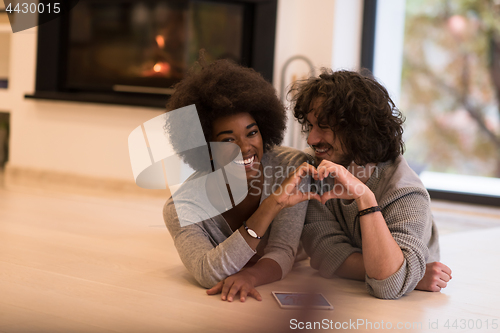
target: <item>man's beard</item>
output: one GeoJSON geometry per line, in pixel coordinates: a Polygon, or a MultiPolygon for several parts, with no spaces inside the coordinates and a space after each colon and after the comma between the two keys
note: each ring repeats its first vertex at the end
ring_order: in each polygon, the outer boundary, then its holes
{"type": "Polygon", "coordinates": [[[346,168],[348,168],[349,164],[350,166],[352,162],[353,161],[351,157],[347,155],[342,155],[339,162],[335,162],[345,167],[346,168]]]}

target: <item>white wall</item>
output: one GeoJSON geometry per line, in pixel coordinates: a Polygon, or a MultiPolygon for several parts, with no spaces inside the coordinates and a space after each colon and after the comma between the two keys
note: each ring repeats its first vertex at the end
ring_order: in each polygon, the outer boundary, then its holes
{"type": "Polygon", "coordinates": [[[36,28],[11,35],[11,72],[8,90],[0,93],[0,109],[10,111],[11,115],[11,131],[9,167],[28,168],[61,172],[86,176],[128,180],[133,180],[128,154],[127,139],[130,132],[145,121],[162,113],[162,111],[154,109],[65,102],[57,102],[25,99],[24,94],[34,92],[36,62],[36,28]]]}
{"type": "MultiPolygon", "coordinates": [[[[289,89],[290,85],[294,80],[308,78],[313,72],[317,73],[320,67],[331,65],[331,59],[333,32],[333,23],[335,0],[314,0],[310,1],[300,0],[278,0],[277,35],[275,49],[274,84],[280,96],[284,98],[289,89]],[[302,60],[294,60],[284,69],[285,62],[292,57],[301,55],[307,58],[312,64],[314,68],[312,72],[308,63],[302,60]],[[285,75],[284,83],[282,80],[283,70],[285,75]]],[[[288,111],[288,127],[283,144],[301,149],[305,147],[305,138],[301,133],[300,127],[294,120],[291,111],[288,111]]]]}
{"type": "MultiPolygon", "coordinates": [[[[44,101],[25,99],[24,94],[34,92],[36,53],[36,28],[11,35],[11,57],[9,90],[0,90],[0,110],[11,111],[11,131],[9,168],[28,168],[61,172],[93,177],[101,177],[133,181],[132,173],[128,154],[127,139],[130,132],[145,121],[161,114],[161,110],[136,107],[110,106],[95,104],[44,101]]],[[[332,58],[342,58],[341,48],[352,54],[357,52],[360,29],[342,28],[342,33],[347,41],[353,41],[347,45],[337,45],[334,50],[334,29],[341,29],[334,26],[334,21],[336,4],[341,3],[343,7],[360,14],[359,5],[360,0],[278,0],[278,17],[275,56],[274,84],[278,90],[281,67],[289,57],[300,54],[309,58],[316,68],[332,66],[332,58]],[[354,3],[352,7],[346,6],[346,2],[354,3]]],[[[309,76],[309,68],[302,63],[296,62],[287,71],[287,85],[294,75],[299,78],[309,76]]],[[[304,139],[294,140],[304,143],[304,139]]],[[[351,14],[354,20],[357,16],[351,14]]]]}
{"type": "MultiPolygon", "coordinates": [[[[323,66],[327,67],[331,66],[332,43],[333,37],[333,24],[335,0],[278,0],[277,33],[275,52],[274,84],[279,90],[281,72],[283,64],[291,57],[297,55],[308,57],[317,69],[323,66]]],[[[287,70],[287,78],[296,75],[300,77],[303,75],[308,76],[309,72],[309,68],[304,62],[296,61],[287,70]]]]}
{"type": "MultiPolygon", "coordinates": [[[[291,57],[298,55],[306,56],[312,63],[317,76],[320,71],[321,67],[355,69],[359,69],[363,0],[278,0],[277,37],[275,53],[274,84],[279,94],[284,95],[281,91],[281,77],[284,63],[291,57]]],[[[284,86],[287,91],[293,79],[307,78],[311,75],[310,67],[303,60],[295,60],[287,67],[284,86]]],[[[306,147],[305,137],[301,135],[300,128],[289,111],[288,131],[285,136],[284,145],[295,147],[301,149],[306,147]]]]}
{"type": "Polygon", "coordinates": [[[363,0],[348,0],[350,1],[337,0],[335,9],[334,24],[333,46],[331,64],[332,69],[336,70],[341,69],[354,70],[358,70],[360,66],[362,30],[363,4],[363,0]]]}

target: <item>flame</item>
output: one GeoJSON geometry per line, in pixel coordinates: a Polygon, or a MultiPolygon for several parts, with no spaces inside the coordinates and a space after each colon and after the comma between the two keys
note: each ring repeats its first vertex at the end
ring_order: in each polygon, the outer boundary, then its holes
{"type": "Polygon", "coordinates": [[[158,43],[159,48],[163,49],[165,46],[165,40],[163,36],[159,35],[157,35],[155,39],[156,39],[157,45],[158,43]]]}
{"type": "Polygon", "coordinates": [[[169,63],[165,62],[157,62],[153,67],[153,71],[156,73],[166,75],[168,75],[170,71],[171,67],[169,63]]]}

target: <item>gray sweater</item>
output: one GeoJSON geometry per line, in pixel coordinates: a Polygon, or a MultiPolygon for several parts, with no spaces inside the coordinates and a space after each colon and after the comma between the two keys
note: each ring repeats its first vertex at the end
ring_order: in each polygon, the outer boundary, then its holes
{"type": "MultiPolygon", "coordinates": [[[[431,212],[429,195],[419,178],[408,165],[404,158],[400,155],[394,163],[390,162],[379,163],[366,184],[374,193],[388,227],[393,237],[402,250],[405,259],[399,270],[389,277],[383,280],[377,280],[366,276],[365,281],[369,293],[379,298],[390,299],[396,299],[413,290],[424,275],[427,263],[439,260],[439,248],[437,231],[431,212]]],[[[309,205],[302,238],[302,242],[306,251],[311,258],[311,266],[319,271],[322,276],[331,278],[342,263],[352,254],[356,252],[362,252],[362,241],[359,220],[356,216],[359,210],[355,201],[348,204],[343,200],[337,199],[331,199],[324,205],[312,200],[309,205]]]]}
{"type": "MultiPolygon", "coordinates": [[[[240,271],[255,254],[275,261],[280,265],[282,272],[282,278],[290,271],[294,262],[298,247],[307,209],[307,201],[282,210],[275,218],[260,242],[255,253],[248,244],[237,229],[234,233],[222,215],[218,215],[212,218],[196,223],[181,227],[177,215],[172,198],[165,203],[163,212],[164,220],[173,240],[179,255],[183,263],[188,270],[203,287],[210,288],[227,277],[240,271]]],[[[289,171],[299,166],[308,159],[308,155],[295,149],[283,147],[276,147],[263,155],[262,162],[264,169],[264,182],[261,202],[271,194],[274,186],[283,182],[289,171]]],[[[300,186],[309,186],[306,178],[300,186]]]]}

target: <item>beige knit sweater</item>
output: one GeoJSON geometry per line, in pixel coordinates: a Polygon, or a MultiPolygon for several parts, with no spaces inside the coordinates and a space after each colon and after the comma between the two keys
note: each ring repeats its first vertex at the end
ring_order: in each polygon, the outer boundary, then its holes
{"type": "MultiPolygon", "coordinates": [[[[366,184],[374,193],[388,227],[393,237],[402,250],[405,260],[399,270],[389,277],[383,280],[377,280],[366,276],[365,281],[369,293],[379,298],[390,299],[396,299],[413,290],[424,275],[427,263],[439,260],[439,247],[437,230],[431,213],[429,196],[421,181],[400,155],[394,163],[390,162],[380,163],[366,184]]],[[[356,201],[347,204],[344,200],[332,199],[324,205],[315,201],[310,201],[301,240],[306,251],[311,258],[311,266],[319,271],[321,275],[327,278],[331,278],[342,263],[353,253],[362,251],[362,241],[356,201]]]]}

